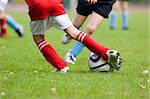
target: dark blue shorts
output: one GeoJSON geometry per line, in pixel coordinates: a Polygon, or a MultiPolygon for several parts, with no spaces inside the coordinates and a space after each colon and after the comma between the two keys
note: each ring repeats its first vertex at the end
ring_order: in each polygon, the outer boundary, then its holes
{"type": "Polygon", "coordinates": [[[76,9],[78,14],[85,16],[87,16],[93,12],[93,11],[97,13],[105,18],[108,18],[108,16],[110,12],[112,9],[112,7],[116,0],[97,0],[99,1],[95,4],[90,4],[84,0],[79,0],[78,3],[77,9],[76,9]]]}

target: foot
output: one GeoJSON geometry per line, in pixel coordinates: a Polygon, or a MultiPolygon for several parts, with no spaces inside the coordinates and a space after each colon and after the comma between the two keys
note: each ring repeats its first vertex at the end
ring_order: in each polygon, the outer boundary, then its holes
{"type": "Polygon", "coordinates": [[[71,38],[68,34],[65,33],[62,38],[61,41],[63,44],[68,44],[70,42],[71,38]]]}
{"type": "Polygon", "coordinates": [[[67,52],[65,56],[65,61],[68,63],[75,64],[76,60],[77,59],[73,56],[75,55],[73,55],[69,52],[67,52]]]}
{"type": "Polygon", "coordinates": [[[124,30],[128,30],[130,28],[126,27],[121,28],[124,30]]]}
{"type": "Polygon", "coordinates": [[[114,27],[110,27],[110,30],[114,30],[115,28],[114,27]]]}
{"type": "Polygon", "coordinates": [[[108,50],[106,53],[108,57],[108,61],[113,67],[114,68],[117,70],[119,70],[119,69],[121,66],[122,60],[121,60],[119,52],[115,50],[108,50]]]}
{"type": "Polygon", "coordinates": [[[66,73],[69,71],[69,67],[65,66],[63,69],[59,69],[55,70],[55,72],[66,73]]]}
{"type": "Polygon", "coordinates": [[[19,37],[23,37],[24,35],[24,27],[21,25],[19,25],[19,28],[15,31],[17,32],[19,37]]]}

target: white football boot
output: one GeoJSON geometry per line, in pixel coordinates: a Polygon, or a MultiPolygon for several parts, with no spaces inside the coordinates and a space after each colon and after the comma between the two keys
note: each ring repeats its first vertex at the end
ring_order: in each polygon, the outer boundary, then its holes
{"type": "Polygon", "coordinates": [[[55,72],[66,73],[69,71],[69,67],[66,66],[62,69],[56,69],[55,72]]]}
{"type": "Polygon", "coordinates": [[[71,38],[68,34],[65,33],[62,38],[61,41],[63,44],[68,44],[70,42],[71,38]]]}
{"type": "Polygon", "coordinates": [[[106,53],[108,57],[108,62],[112,65],[114,69],[119,70],[120,66],[121,68],[122,58],[121,60],[120,55],[118,51],[114,50],[108,50],[106,53]]]}
{"type": "Polygon", "coordinates": [[[71,64],[75,64],[76,60],[77,59],[73,56],[75,55],[73,55],[69,52],[67,52],[65,56],[65,60],[66,62],[71,64]]]}

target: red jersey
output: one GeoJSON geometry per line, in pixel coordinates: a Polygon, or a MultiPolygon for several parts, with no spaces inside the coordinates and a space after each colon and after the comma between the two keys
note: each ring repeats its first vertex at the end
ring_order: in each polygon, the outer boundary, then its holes
{"type": "Polygon", "coordinates": [[[32,21],[40,20],[48,18],[50,16],[58,16],[66,13],[64,8],[62,0],[25,0],[28,5],[29,9],[29,15],[32,21]]]}

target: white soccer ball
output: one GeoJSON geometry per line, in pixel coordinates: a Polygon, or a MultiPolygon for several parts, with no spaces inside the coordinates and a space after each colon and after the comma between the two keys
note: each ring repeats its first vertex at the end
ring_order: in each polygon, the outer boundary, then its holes
{"type": "Polygon", "coordinates": [[[91,71],[105,72],[111,72],[115,69],[110,65],[112,64],[110,64],[101,57],[92,52],[88,60],[88,66],[91,71]]]}

